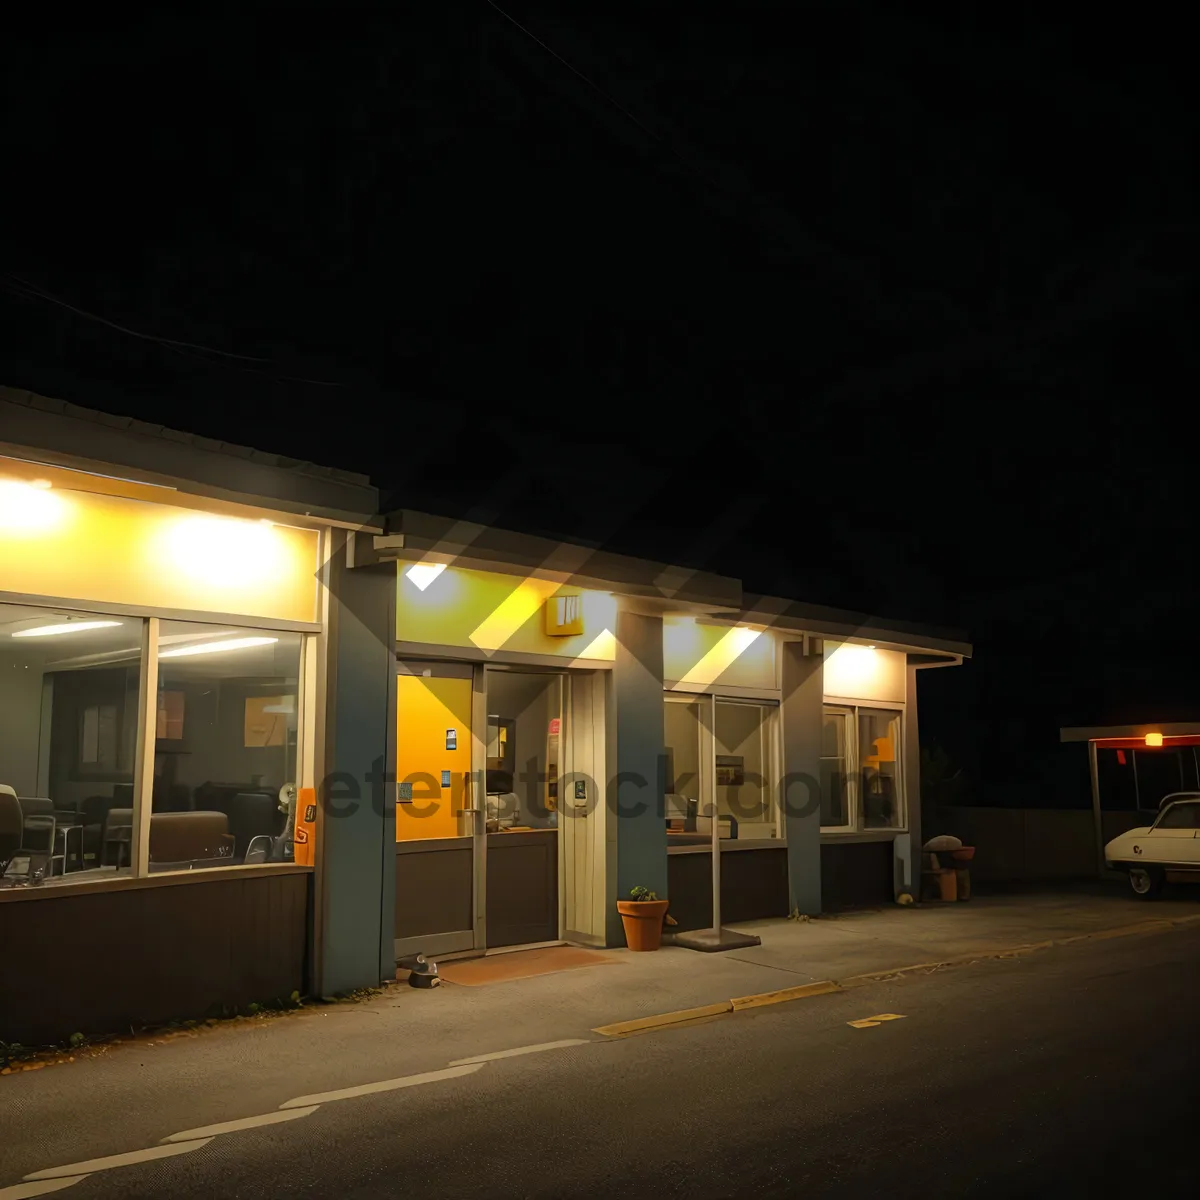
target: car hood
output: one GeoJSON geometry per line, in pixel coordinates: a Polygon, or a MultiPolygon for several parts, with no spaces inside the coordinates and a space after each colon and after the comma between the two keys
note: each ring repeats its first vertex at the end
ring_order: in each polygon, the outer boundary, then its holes
{"type": "Polygon", "coordinates": [[[1110,848],[1121,847],[1133,839],[1147,836],[1151,831],[1150,827],[1139,827],[1127,831],[1107,843],[1105,849],[1107,853],[1110,848]]]}

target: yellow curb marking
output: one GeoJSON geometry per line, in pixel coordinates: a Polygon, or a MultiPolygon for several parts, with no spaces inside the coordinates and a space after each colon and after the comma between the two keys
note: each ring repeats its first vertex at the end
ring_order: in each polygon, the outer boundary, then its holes
{"type": "Polygon", "coordinates": [[[847,1022],[848,1025],[855,1028],[864,1028],[875,1027],[885,1022],[902,1019],[906,1019],[904,1014],[896,1014],[886,1013],[884,1014],[878,1014],[872,1017],[847,1022]]]}
{"type": "Polygon", "coordinates": [[[787,1002],[812,996],[827,994],[843,990],[839,982],[828,980],[775,991],[736,998],[731,1001],[732,1011],[741,1011],[746,1009],[787,1002]]]}
{"type": "MultiPolygon", "coordinates": [[[[839,980],[828,980],[770,992],[736,998],[730,1001],[622,1022],[595,1028],[592,1032],[609,1037],[618,1037],[691,1022],[728,1013],[843,991],[919,973],[928,973],[945,968],[1001,958],[1010,958],[1055,947],[1088,941],[1112,939],[1140,933],[1161,932],[1176,927],[1200,922],[1200,913],[1184,917],[1155,919],[1104,930],[1002,948],[982,949],[934,961],[865,973],[839,980]]],[[[900,1015],[885,1015],[884,1019],[901,1019],[900,1015]]],[[[872,1023],[881,1018],[867,1018],[872,1023]]]]}
{"type": "Polygon", "coordinates": [[[630,1020],[595,1028],[592,1032],[611,1037],[616,1037],[719,1015],[733,1011],[733,1001],[726,1001],[718,1003],[630,1020]]]}

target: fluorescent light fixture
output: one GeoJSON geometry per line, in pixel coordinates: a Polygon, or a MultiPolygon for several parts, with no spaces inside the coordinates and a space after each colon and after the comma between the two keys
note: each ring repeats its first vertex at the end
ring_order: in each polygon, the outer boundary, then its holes
{"type": "Polygon", "coordinates": [[[410,567],[406,572],[406,577],[410,579],[419,590],[423,592],[437,579],[446,568],[446,564],[438,563],[418,563],[410,567]]]}
{"type": "Polygon", "coordinates": [[[61,635],[103,628],[118,627],[124,623],[119,621],[107,620],[94,620],[92,621],[76,621],[60,624],[41,626],[13,632],[11,637],[32,637],[61,635]]]}
{"type": "Polygon", "coordinates": [[[268,645],[276,643],[279,639],[275,637],[255,636],[206,642],[159,651],[159,659],[173,658],[223,652],[268,645]]]}

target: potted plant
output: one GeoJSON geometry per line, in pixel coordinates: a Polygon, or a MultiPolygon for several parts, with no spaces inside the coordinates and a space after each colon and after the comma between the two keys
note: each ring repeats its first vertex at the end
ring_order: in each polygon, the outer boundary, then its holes
{"type": "Polygon", "coordinates": [[[617,907],[623,923],[628,948],[633,951],[651,951],[659,949],[661,944],[662,930],[668,906],[668,900],[660,900],[654,892],[642,886],[631,888],[629,899],[617,901],[617,907]]]}

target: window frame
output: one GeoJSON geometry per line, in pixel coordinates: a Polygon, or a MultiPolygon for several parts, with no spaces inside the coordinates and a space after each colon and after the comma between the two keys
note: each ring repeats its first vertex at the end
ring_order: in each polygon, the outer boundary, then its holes
{"type": "MultiPolygon", "coordinates": [[[[294,869],[291,863],[250,864],[233,863],[175,871],[150,871],[148,858],[155,758],[158,729],[159,636],[162,622],[177,621],[235,627],[254,632],[296,634],[299,638],[296,708],[297,731],[293,769],[296,787],[314,787],[320,759],[320,721],[323,687],[320,659],[324,633],[322,625],[212,614],[164,612],[154,615],[138,607],[74,600],[16,597],[0,591],[0,608],[10,605],[69,612],[75,615],[123,618],[139,626],[138,692],[136,716],[129,714],[133,721],[132,820],[128,864],[123,870],[99,876],[90,872],[68,872],[48,878],[44,886],[35,890],[21,889],[21,898],[41,898],[57,896],[77,888],[89,891],[126,886],[133,880],[164,880],[175,876],[254,870],[294,869]]],[[[129,780],[126,773],[88,772],[80,761],[81,730],[76,730],[70,745],[72,768],[81,781],[99,784],[129,780]]],[[[39,750],[39,774],[43,752],[39,750]]],[[[118,744],[124,736],[118,730],[118,744]]]]}
{"type": "MultiPolygon", "coordinates": [[[[852,838],[877,838],[884,840],[909,831],[909,812],[905,770],[906,766],[905,748],[906,716],[905,706],[896,702],[865,702],[827,697],[823,700],[822,721],[828,712],[837,712],[845,718],[846,736],[846,759],[850,766],[846,773],[846,804],[848,824],[836,826],[820,825],[821,836],[852,838]],[[863,821],[862,766],[859,728],[862,714],[871,712],[889,714],[898,721],[898,735],[895,743],[897,794],[897,817],[893,824],[883,826],[866,826],[863,821]]],[[[821,762],[830,760],[821,754],[821,762]]]]}

